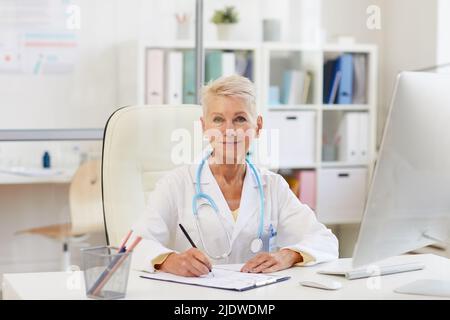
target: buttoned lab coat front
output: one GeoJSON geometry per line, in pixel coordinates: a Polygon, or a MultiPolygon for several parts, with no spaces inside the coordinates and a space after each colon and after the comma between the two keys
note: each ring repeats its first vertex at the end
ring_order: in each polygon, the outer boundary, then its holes
{"type": "MultiPolygon", "coordinates": [[[[134,233],[143,237],[143,239],[133,254],[133,266],[142,270],[153,271],[152,260],[163,254],[173,252],[182,252],[192,247],[178,225],[182,224],[198,248],[205,252],[195,221],[192,206],[192,199],[195,193],[197,163],[176,168],[160,179],[149,196],[146,211],[133,226],[134,233]]],[[[264,231],[271,225],[277,234],[274,239],[278,248],[288,248],[308,255],[314,259],[307,264],[313,264],[338,258],[338,241],[331,231],[318,221],[313,211],[293,194],[283,177],[268,170],[257,169],[260,175],[265,198],[264,231]]],[[[214,263],[226,264],[231,263],[244,263],[254,256],[250,247],[251,241],[258,237],[258,228],[260,220],[260,196],[257,182],[248,165],[244,180],[238,217],[234,220],[227,203],[208,165],[204,164],[200,180],[201,191],[213,198],[223,219],[223,228],[214,212],[202,206],[199,210],[201,232],[203,233],[204,244],[212,255],[220,255],[228,250],[224,227],[231,237],[231,254],[226,258],[216,260],[209,258],[214,263]]],[[[199,206],[207,201],[202,199],[197,202],[199,206]]]]}

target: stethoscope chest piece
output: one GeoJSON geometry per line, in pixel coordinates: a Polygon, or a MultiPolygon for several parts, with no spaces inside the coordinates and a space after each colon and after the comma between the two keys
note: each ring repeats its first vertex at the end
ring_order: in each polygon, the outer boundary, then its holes
{"type": "Polygon", "coordinates": [[[263,247],[263,242],[261,238],[256,238],[252,240],[250,248],[252,252],[253,253],[257,253],[261,251],[263,247]]]}

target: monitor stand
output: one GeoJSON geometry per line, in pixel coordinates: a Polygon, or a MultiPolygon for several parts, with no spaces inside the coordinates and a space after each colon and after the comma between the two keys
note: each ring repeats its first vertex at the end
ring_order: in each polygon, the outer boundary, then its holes
{"type": "Polygon", "coordinates": [[[398,293],[420,295],[426,295],[431,296],[446,297],[450,298],[450,281],[439,280],[427,279],[417,280],[413,282],[400,287],[394,290],[394,292],[398,293]]]}

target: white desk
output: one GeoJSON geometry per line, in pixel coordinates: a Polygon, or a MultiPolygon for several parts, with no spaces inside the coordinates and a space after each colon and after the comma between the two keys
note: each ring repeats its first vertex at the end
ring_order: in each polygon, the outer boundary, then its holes
{"type": "Polygon", "coordinates": [[[7,172],[0,169],[0,185],[13,185],[36,184],[67,184],[71,182],[73,176],[76,169],[64,169],[61,174],[55,175],[31,176],[33,175],[22,175],[14,173],[7,172]]]}
{"type": "MultiPolygon", "coordinates": [[[[409,295],[395,293],[393,289],[418,279],[435,279],[450,280],[450,260],[445,258],[430,254],[424,255],[408,255],[391,258],[394,262],[422,262],[427,266],[423,270],[371,278],[352,280],[317,274],[317,270],[323,268],[324,264],[311,267],[298,267],[285,270],[279,273],[291,275],[291,279],[287,281],[243,292],[237,292],[164,282],[139,278],[140,272],[134,271],[130,273],[127,295],[127,299],[200,299],[204,300],[213,299],[271,299],[275,300],[280,299],[439,299],[438,297],[409,295]],[[343,288],[336,291],[328,291],[300,286],[299,280],[321,278],[325,277],[340,280],[343,284],[343,288]]],[[[69,273],[58,272],[51,273],[5,274],[3,280],[3,299],[86,299],[85,293],[84,280],[81,272],[69,273]]]]}

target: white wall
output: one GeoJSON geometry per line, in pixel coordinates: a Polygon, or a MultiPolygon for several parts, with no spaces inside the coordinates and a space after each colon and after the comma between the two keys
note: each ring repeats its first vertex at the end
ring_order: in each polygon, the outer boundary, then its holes
{"type": "MultiPolygon", "coordinates": [[[[380,141],[397,73],[404,70],[414,70],[436,64],[437,28],[437,0],[323,0],[322,22],[330,39],[338,35],[353,35],[358,42],[376,44],[379,48],[379,78],[378,139],[380,141]],[[381,11],[381,29],[368,29],[366,23],[368,16],[366,10],[371,4],[379,7],[381,11]]],[[[448,33],[450,29],[444,27],[441,32],[443,41],[448,45],[448,33]]],[[[442,21],[448,25],[448,15],[443,14],[442,21]]],[[[445,2],[448,7],[449,0],[438,0],[445,2]]]]}
{"type": "Polygon", "coordinates": [[[437,37],[437,64],[445,64],[450,63],[450,0],[438,0],[438,16],[437,20],[438,24],[437,37]]]}

